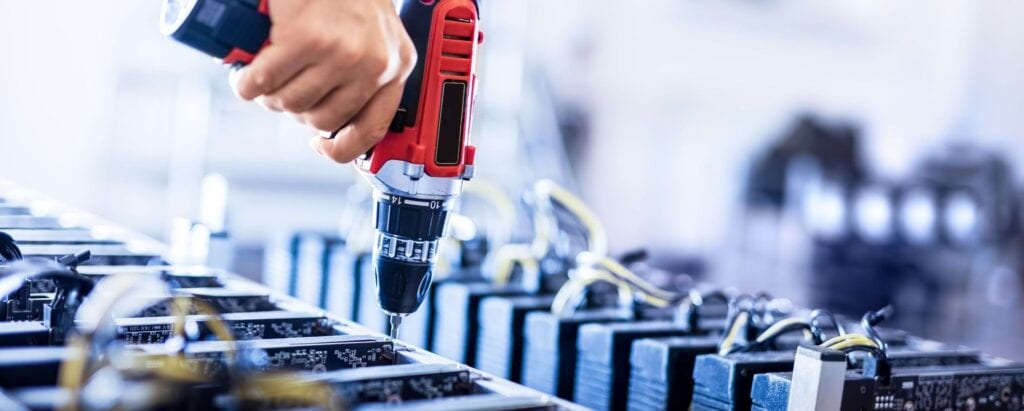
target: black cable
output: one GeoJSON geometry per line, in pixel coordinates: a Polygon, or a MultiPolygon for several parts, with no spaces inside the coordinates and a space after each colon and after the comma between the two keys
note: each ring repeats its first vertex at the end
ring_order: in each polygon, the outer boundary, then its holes
{"type": "MultiPolygon", "coordinates": [[[[743,336],[744,342],[750,341],[749,332],[753,327],[752,317],[753,297],[748,294],[741,294],[729,300],[729,313],[727,317],[726,324],[722,337],[719,342],[718,346],[720,351],[726,341],[731,331],[736,325],[741,313],[747,313],[747,324],[743,325],[744,329],[747,333],[743,336]]],[[[734,340],[728,352],[725,354],[730,354],[742,350],[747,344],[738,344],[734,340]]]]}
{"type": "Polygon", "coordinates": [[[74,320],[78,308],[94,286],[94,281],[73,271],[69,268],[50,260],[40,259],[31,259],[16,262],[9,266],[4,277],[0,278],[0,300],[6,300],[18,291],[17,298],[22,300],[24,306],[29,306],[31,294],[27,291],[18,292],[30,288],[33,281],[50,280],[55,284],[56,292],[50,304],[49,315],[43,319],[50,329],[51,343],[61,344],[69,331],[75,327],[74,320]]]}
{"type": "Polygon", "coordinates": [[[23,258],[21,251],[16,242],[10,235],[4,232],[0,231],[0,263],[4,263],[22,260],[23,258]]]}
{"type": "Polygon", "coordinates": [[[877,353],[873,355],[873,361],[868,361],[871,359],[865,359],[864,368],[864,374],[867,376],[877,378],[881,383],[886,385],[890,383],[891,369],[891,365],[887,355],[887,344],[881,339],[874,326],[884,321],[893,315],[894,309],[890,304],[877,311],[869,311],[862,317],[861,324],[868,336],[875,342],[878,347],[877,353]]]}
{"type": "Polygon", "coordinates": [[[870,338],[878,345],[883,355],[887,356],[887,345],[880,337],[874,327],[878,324],[892,316],[894,309],[891,305],[888,305],[877,311],[869,311],[861,318],[861,324],[868,336],[870,338]]]}
{"type": "Polygon", "coordinates": [[[58,264],[65,266],[73,270],[79,265],[80,265],[91,259],[91,250],[85,250],[74,253],[55,258],[55,260],[58,264]]]}
{"type": "Polygon", "coordinates": [[[843,325],[834,314],[827,310],[823,309],[815,309],[810,314],[810,322],[811,326],[817,328],[823,336],[818,320],[823,317],[829,321],[839,336],[845,335],[847,332],[843,325]]]}
{"type": "Polygon", "coordinates": [[[701,311],[706,301],[717,301],[723,304],[731,304],[728,296],[722,291],[717,289],[702,293],[695,289],[691,289],[687,296],[688,303],[680,308],[677,314],[676,321],[686,326],[688,330],[698,330],[700,327],[701,311]]]}

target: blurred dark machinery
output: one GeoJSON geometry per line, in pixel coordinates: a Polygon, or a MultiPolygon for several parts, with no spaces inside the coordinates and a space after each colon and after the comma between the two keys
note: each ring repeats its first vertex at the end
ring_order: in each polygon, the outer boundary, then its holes
{"type": "MultiPolygon", "coordinates": [[[[1000,154],[967,144],[955,144],[927,154],[914,168],[908,177],[901,180],[884,180],[872,177],[862,157],[858,133],[852,126],[834,124],[809,116],[799,118],[789,132],[762,155],[749,175],[746,193],[747,207],[794,215],[813,239],[810,270],[811,303],[847,315],[888,304],[896,306],[900,314],[894,321],[901,327],[930,334],[949,335],[950,331],[928,327],[939,319],[967,321],[965,314],[987,297],[970,294],[987,287],[992,277],[1008,271],[1021,278],[1022,203],[1010,163],[1000,154]]],[[[1010,281],[1011,293],[1020,295],[1020,280],[1010,281]]]]}

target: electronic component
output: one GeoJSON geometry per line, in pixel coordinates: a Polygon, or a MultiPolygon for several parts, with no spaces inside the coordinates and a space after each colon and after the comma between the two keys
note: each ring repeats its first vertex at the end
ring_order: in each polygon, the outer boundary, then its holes
{"type": "MultiPolygon", "coordinates": [[[[275,311],[279,308],[272,303],[268,294],[264,292],[219,288],[183,288],[174,290],[177,294],[190,296],[201,300],[211,305],[220,313],[232,313],[270,311],[275,311]]],[[[115,315],[119,317],[164,317],[173,315],[171,296],[154,296],[146,297],[139,297],[154,301],[151,305],[139,312],[132,312],[116,311],[115,315]]],[[[189,314],[195,314],[199,312],[193,308],[189,310],[189,314]]]]}
{"type": "Polygon", "coordinates": [[[636,341],[633,345],[630,361],[631,368],[629,382],[628,407],[630,411],[679,410],[689,409],[694,385],[693,374],[694,366],[697,356],[716,352],[721,337],[716,335],[646,339],[636,341]]]}
{"type": "Polygon", "coordinates": [[[574,400],[582,405],[599,410],[620,410],[626,408],[630,371],[629,361],[633,342],[638,339],[706,334],[701,330],[692,330],[683,325],[666,321],[654,321],[650,322],[591,324],[585,324],[580,329],[577,343],[578,351],[574,400]]]}
{"type": "Polygon", "coordinates": [[[556,405],[541,398],[528,396],[514,397],[490,394],[481,394],[426,401],[428,400],[410,401],[400,405],[390,404],[370,404],[357,407],[355,411],[433,411],[441,409],[448,411],[553,411],[558,409],[556,405]]]}
{"type": "Polygon", "coordinates": [[[85,245],[63,244],[28,244],[20,246],[25,257],[37,257],[53,259],[87,250],[91,252],[91,258],[84,264],[103,265],[144,265],[163,262],[158,252],[136,251],[124,245],[114,244],[85,245]]]}
{"type": "Polygon", "coordinates": [[[388,367],[371,367],[330,372],[311,378],[318,381],[324,381],[335,387],[352,404],[377,402],[384,403],[395,403],[413,400],[434,399],[456,396],[464,396],[473,393],[473,383],[468,369],[462,366],[447,364],[404,364],[388,367]]]}
{"type": "Polygon", "coordinates": [[[792,405],[792,409],[803,410],[828,411],[839,411],[842,398],[847,367],[847,356],[845,352],[808,344],[797,348],[793,370],[793,374],[798,376],[789,393],[789,399],[788,403],[792,405]]]}
{"type": "MultiPolygon", "coordinates": [[[[271,311],[269,312],[245,312],[224,314],[220,317],[232,331],[235,338],[239,340],[270,339],[325,336],[338,334],[324,316],[282,311],[271,311]]],[[[134,318],[119,318],[115,320],[118,338],[129,344],[139,344],[162,343],[171,337],[174,317],[136,317],[134,318]]],[[[187,321],[194,321],[198,326],[198,339],[205,339],[211,337],[211,332],[207,326],[207,322],[211,317],[207,315],[192,315],[187,317],[187,321]]]]}
{"type": "Polygon", "coordinates": [[[632,312],[626,309],[580,310],[570,317],[561,317],[549,312],[537,311],[528,313],[525,320],[522,383],[527,386],[563,398],[571,399],[574,391],[576,363],[577,359],[577,338],[579,329],[583,324],[626,321],[632,319],[632,312]]]}
{"type": "MultiPolygon", "coordinates": [[[[256,340],[240,343],[238,348],[247,354],[245,366],[251,371],[303,371],[319,373],[342,369],[388,365],[396,364],[393,342],[384,337],[364,336],[325,336],[314,337],[256,340]]],[[[190,343],[186,346],[185,354],[190,366],[201,375],[216,377],[225,376],[226,356],[231,346],[225,341],[200,341],[190,343]]],[[[149,353],[161,355],[166,354],[166,348],[159,345],[139,345],[134,347],[145,355],[149,353]]]]}
{"type": "Polygon", "coordinates": [[[714,354],[698,356],[694,366],[694,382],[692,404],[693,410],[741,410],[750,408],[750,392],[754,374],[788,371],[792,371],[795,354],[793,351],[774,351],[770,352],[736,353],[725,356],[714,354]]]}
{"type": "Polygon", "coordinates": [[[95,265],[77,267],[76,271],[81,275],[98,279],[109,275],[130,274],[150,274],[159,273],[160,277],[173,289],[186,288],[216,288],[224,286],[218,271],[203,267],[191,266],[170,266],[154,265],[144,266],[122,265],[113,266],[95,265]]]}
{"type": "MultiPolygon", "coordinates": [[[[42,321],[42,325],[48,329],[49,338],[47,343],[62,344],[66,335],[74,328],[74,318],[79,308],[94,286],[94,281],[76,273],[66,266],[53,261],[32,259],[15,262],[6,266],[3,280],[0,284],[0,297],[4,301],[0,306],[4,318],[10,321],[42,321]],[[32,293],[33,285],[44,280],[54,285],[54,293],[43,296],[32,293]]],[[[62,258],[61,261],[77,261],[88,258],[88,253],[62,258]]],[[[24,336],[25,328],[17,329],[18,325],[13,325],[15,334],[24,336]]],[[[0,323],[6,325],[15,323],[0,323]]]]}
{"type": "MultiPolygon", "coordinates": [[[[17,283],[10,275],[21,275],[4,265],[5,289],[16,295],[17,305],[4,304],[0,332],[0,409],[115,408],[145,409],[160,403],[168,408],[208,409],[219,405],[250,404],[249,399],[236,396],[243,392],[266,393],[266,381],[291,383],[323,378],[327,385],[355,405],[412,401],[406,405],[450,409],[554,410],[575,409],[573,405],[496,378],[422,350],[406,348],[382,335],[368,335],[365,329],[281,295],[226,271],[195,266],[137,265],[136,261],[99,261],[70,270],[50,260],[34,260],[60,269],[61,276],[48,272],[17,283]],[[91,308],[80,312],[79,322],[69,322],[75,311],[47,310],[69,295],[60,296],[67,285],[98,286],[83,299],[91,308]],[[54,339],[56,329],[68,325],[88,332],[79,335],[94,344],[88,359],[80,358],[76,346],[33,347],[25,345],[62,344],[54,339]],[[58,370],[85,364],[84,381],[58,379],[58,370]],[[195,307],[185,307],[184,330],[173,330],[181,312],[169,302],[177,296],[176,302],[195,301],[195,307]],[[233,343],[219,340],[226,335],[214,317],[235,337],[233,343]],[[347,373],[357,366],[373,372],[347,373]],[[71,313],[53,321],[54,312],[71,313]],[[112,318],[111,322],[93,323],[97,318],[112,318]],[[98,317],[85,313],[105,313],[98,317]],[[230,379],[224,373],[230,366],[230,379]]],[[[17,229],[16,233],[27,239],[24,245],[38,255],[56,254],[48,250],[64,247],[78,251],[96,247],[94,254],[103,257],[115,246],[135,251],[135,239],[148,248],[144,237],[125,232],[125,240],[93,240],[91,229],[69,229],[56,223],[75,221],[63,215],[32,217],[33,224],[50,219],[54,228],[17,229]]],[[[280,405],[291,400],[271,395],[254,400],[280,405]]],[[[75,267],[86,255],[61,256],[61,261],[75,267]]]]}
{"type": "MultiPolygon", "coordinates": [[[[860,370],[846,371],[840,409],[844,411],[867,410],[890,411],[915,410],[1017,410],[1024,406],[1024,367],[1016,364],[979,364],[906,368],[894,368],[889,384],[881,384],[876,379],[864,376],[860,370]]],[[[752,397],[755,410],[776,410],[787,409],[793,382],[791,373],[769,373],[755,376],[752,397]]]]}
{"type": "MultiPolygon", "coordinates": [[[[714,355],[705,355],[698,357],[694,372],[695,383],[693,402],[696,407],[698,403],[706,409],[722,409],[727,406],[743,409],[750,407],[750,395],[754,375],[762,373],[792,371],[795,354],[793,350],[781,351],[741,353],[724,356],[714,355]]],[[[970,365],[980,362],[979,354],[975,350],[919,343],[919,349],[909,346],[890,349],[887,357],[892,367],[904,368],[921,364],[950,365],[956,366],[960,364],[970,365]]]]}
{"type": "Polygon", "coordinates": [[[485,298],[481,303],[478,321],[479,327],[477,345],[477,357],[475,365],[478,369],[515,382],[521,382],[522,365],[524,346],[524,336],[523,332],[526,314],[533,311],[550,310],[553,300],[553,296],[529,296],[507,297],[496,296],[485,298]]]}
{"type": "Polygon", "coordinates": [[[479,326],[478,321],[481,301],[485,298],[491,296],[513,296],[526,294],[523,290],[511,287],[502,287],[487,283],[465,283],[453,282],[439,284],[437,294],[438,301],[444,301],[437,308],[436,325],[445,332],[435,333],[432,348],[436,353],[453,360],[471,365],[476,365],[476,344],[479,333],[479,326]]]}
{"type": "MultiPolygon", "coordinates": [[[[887,343],[890,347],[887,357],[892,365],[905,368],[910,367],[973,364],[981,363],[983,359],[981,352],[975,349],[959,346],[951,346],[933,341],[910,337],[903,346],[887,343]]],[[[866,357],[857,353],[852,353],[854,365],[860,366],[866,357]]]]}
{"type": "MultiPolygon", "coordinates": [[[[215,288],[224,286],[216,271],[200,267],[181,267],[156,265],[150,266],[120,265],[116,266],[94,265],[76,267],[75,271],[85,277],[98,280],[109,275],[124,274],[158,274],[172,289],[187,288],[215,288]]],[[[37,281],[32,284],[31,289],[33,293],[51,293],[55,290],[53,282],[48,281],[37,281]]]]}

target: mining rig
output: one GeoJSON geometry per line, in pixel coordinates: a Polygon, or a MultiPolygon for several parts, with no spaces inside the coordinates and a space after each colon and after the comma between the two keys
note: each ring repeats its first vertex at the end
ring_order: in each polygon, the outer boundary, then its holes
{"type": "Polygon", "coordinates": [[[822,309],[796,307],[784,298],[694,281],[689,275],[653,269],[642,249],[610,258],[602,225],[580,200],[549,182],[540,182],[527,193],[532,239],[526,242],[496,241],[483,230],[449,243],[446,274],[436,279],[420,312],[408,319],[400,339],[391,339],[373,302],[368,249],[359,233],[298,230],[267,248],[275,259],[260,284],[220,269],[194,264],[168,264],[165,245],[85,213],[54,205],[15,187],[0,188],[0,291],[0,409],[310,409],[413,410],[880,410],[1024,410],[1024,365],[964,347],[930,340],[886,326],[897,312],[889,305],[857,315],[841,315],[822,309]]]}
{"type": "Polygon", "coordinates": [[[375,409],[379,406],[402,409],[545,410],[575,410],[583,407],[494,376],[382,334],[227,271],[204,266],[168,264],[165,245],[91,215],[71,209],[20,188],[4,185],[0,190],[0,264],[3,274],[0,285],[4,292],[0,312],[0,410],[73,409],[289,409],[297,408],[375,409]]]}

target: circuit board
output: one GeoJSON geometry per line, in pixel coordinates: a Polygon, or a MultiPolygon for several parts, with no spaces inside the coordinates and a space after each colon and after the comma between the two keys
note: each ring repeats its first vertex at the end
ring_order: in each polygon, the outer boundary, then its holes
{"type": "MultiPolygon", "coordinates": [[[[335,334],[328,319],[322,316],[281,311],[271,311],[269,312],[247,312],[223,314],[222,318],[232,331],[235,338],[240,340],[309,337],[325,336],[335,334]]],[[[130,344],[148,344],[165,342],[171,335],[175,317],[133,317],[116,319],[118,337],[130,344]]],[[[186,317],[186,321],[192,321],[198,324],[198,339],[209,339],[212,334],[207,323],[212,318],[208,315],[194,315],[186,317]]]]}

